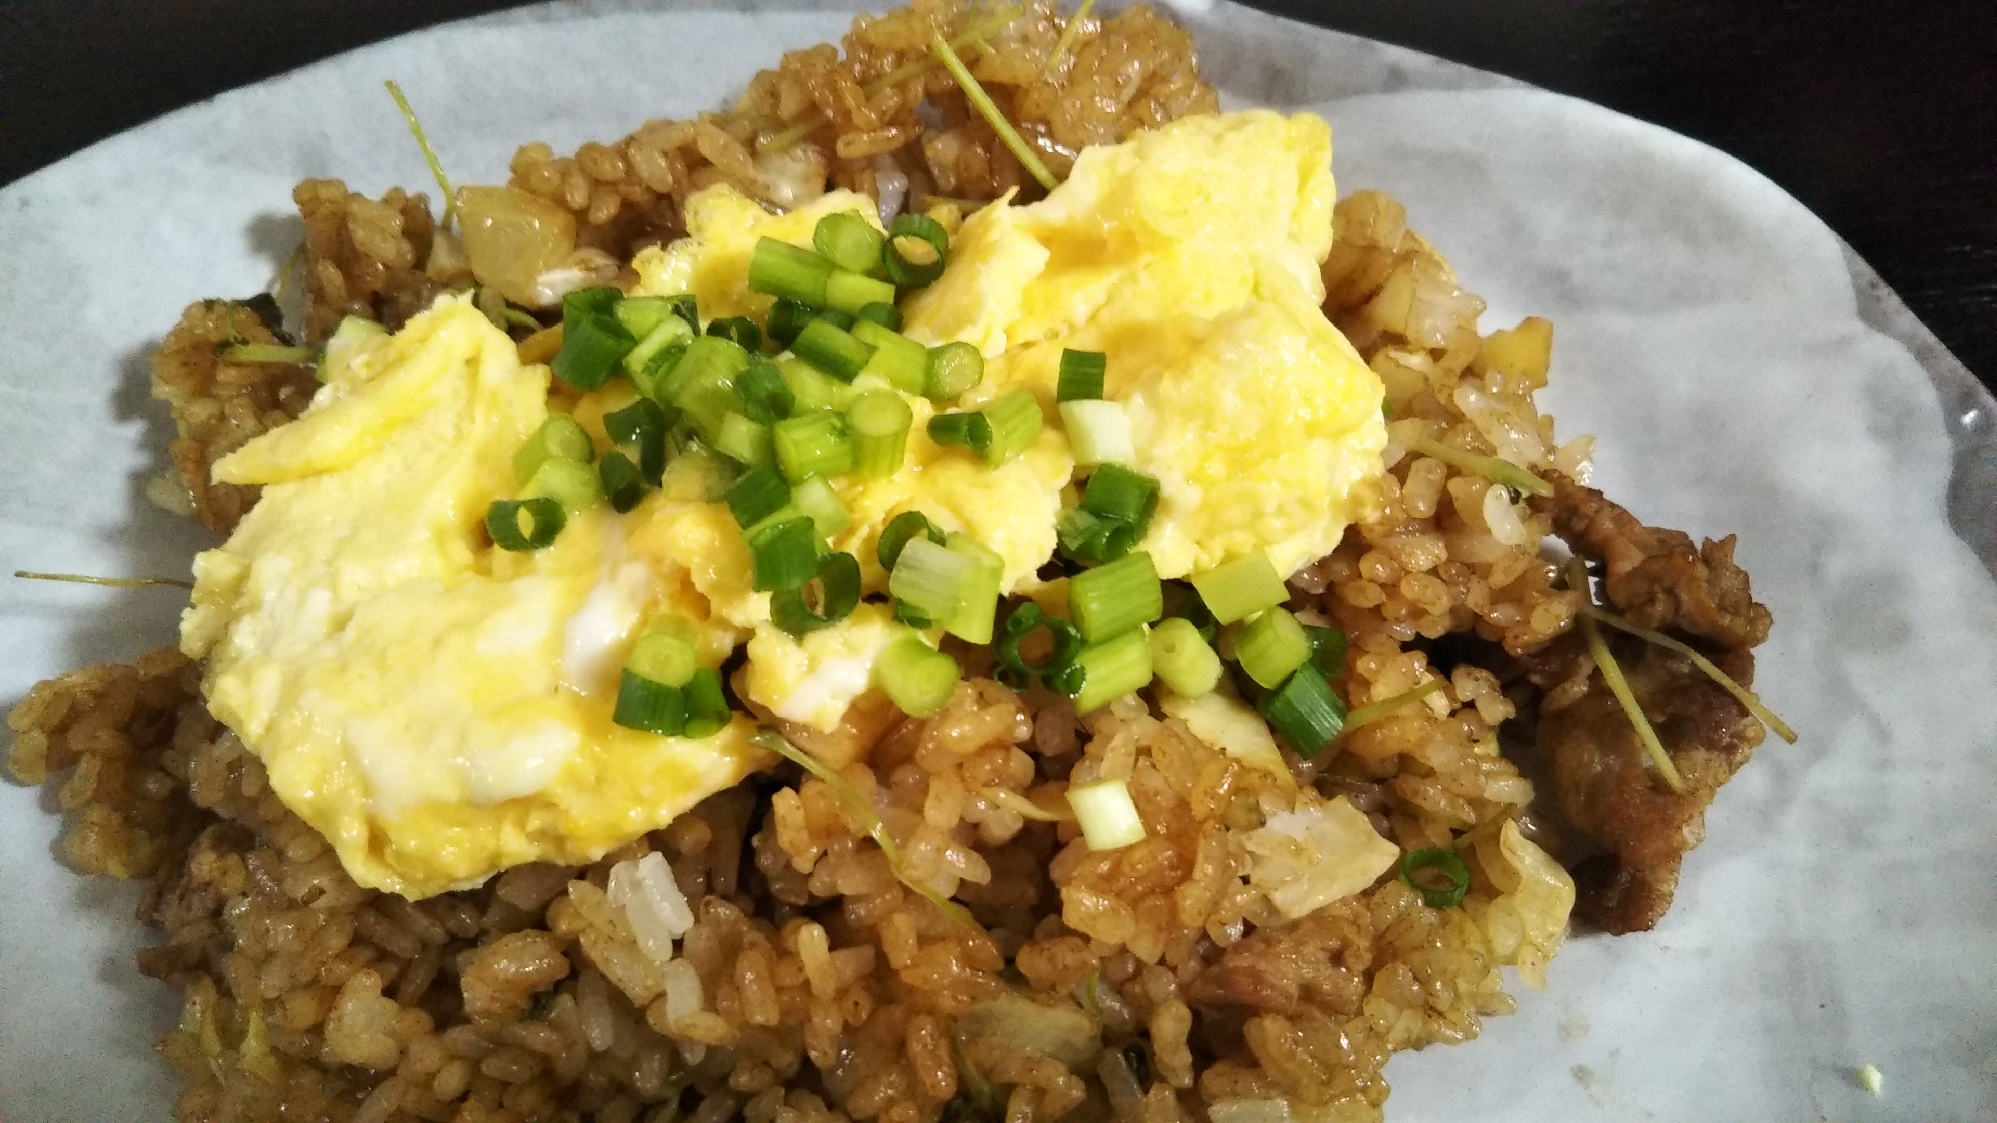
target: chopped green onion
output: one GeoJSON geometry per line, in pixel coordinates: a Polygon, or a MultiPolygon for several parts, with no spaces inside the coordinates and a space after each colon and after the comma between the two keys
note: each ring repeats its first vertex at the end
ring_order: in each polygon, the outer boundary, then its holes
{"type": "Polygon", "coordinates": [[[565,326],[572,317],[609,316],[613,318],[616,305],[625,298],[622,291],[614,286],[602,285],[575,290],[565,295],[562,300],[564,322],[565,326]]]}
{"type": "Polygon", "coordinates": [[[827,308],[816,315],[813,319],[822,320],[843,331],[850,332],[857,322],[856,317],[842,310],[827,308]]]}
{"type": "Polygon", "coordinates": [[[979,578],[979,561],[924,538],[909,538],[901,548],[890,573],[889,588],[890,594],[932,620],[953,618],[963,606],[969,589],[979,578]]]}
{"type": "Polygon", "coordinates": [[[1763,704],[1755,693],[1742,686],[1695,649],[1665,634],[1636,626],[1627,620],[1591,604],[1583,605],[1582,612],[1593,619],[1647,641],[1667,648],[1687,658],[1699,669],[1734,697],[1758,719],[1787,743],[1794,744],[1798,739],[1797,733],[1763,704]]]}
{"type": "Polygon", "coordinates": [[[820,538],[829,538],[851,524],[851,516],[837,494],[823,477],[813,476],[801,481],[791,492],[791,503],[797,510],[812,520],[820,538]]]}
{"type": "Polygon", "coordinates": [[[742,414],[732,411],[725,414],[713,434],[713,446],[720,453],[746,466],[767,465],[772,459],[772,441],[769,427],[755,422],[742,414]]]}
{"type": "Polygon", "coordinates": [[[785,384],[794,397],[790,416],[800,416],[812,411],[841,408],[851,395],[850,387],[795,357],[784,357],[777,360],[776,365],[785,384]]]}
{"type": "Polygon", "coordinates": [[[999,109],[940,32],[931,30],[931,51],[943,62],[969,101],[1028,173],[1047,190],[1052,191],[1059,183],[999,109]]]}
{"type": "Polygon", "coordinates": [[[1128,415],[1120,402],[1096,400],[1063,401],[1058,407],[1076,463],[1085,467],[1110,464],[1127,465],[1136,459],[1128,415]]]}
{"type": "Polygon", "coordinates": [[[894,390],[869,390],[856,396],[846,410],[853,439],[855,468],[860,476],[870,479],[884,479],[897,473],[903,465],[913,414],[908,402],[894,390]]]}
{"type": "Polygon", "coordinates": [[[836,268],[827,280],[825,300],[829,311],[838,311],[856,319],[858,312],[870,306],[892,302],[895,296],[895,286],[889,282],[836,268]]]}
{"type": "Polygon", "coordinates": [[[1255,551],[1191,576],[1190,580],[1216,621],[1223,624],[1231,623],[1287,601],[1289,594],[1282,578],[1264,551],[1255,551]]]}
{"type": "Polygon", "coordinates": [[[939,546],[946,544],[946,534],[919,511],[910,510],[898,514],[886,524],[878,539],[876,556],[883,569],[893,571],[904,547],[919,535],[939,546]]]}
{"type": "Polygon", "coordinates": [[[991,446],[993,434],[989,418],[981,412],[941,413],[932,417],[926,427],[927,434],[934,443],[945,446],[966,448],[981,454],[991,446]]]}
{"type": "Polygon", "coordinates": [[[1149,553],[1140,551],[1076,575],[1069,582],[1070,615],[1090,644],[1098,643],[1159,618],[1163,611],[1162,586],[1149,553]]]}
{"type": "Polygon", "coordinates": [[[695,334],[669,307],[667,312],[649,332],[639,337],[637,345],[623,357],[622,363],[626,372],[644,390],[656,384],[657,376],[664,373],[683,351],[695,334]]]}
{"type": "Polygon", "coordinates": [[[599,314],[569,317],[566,311],[562,346],[551,363],[552,372],[567,384],[581,390],[599,389],[623,358],[636,347],[637,341],[612,316],[599,314]]]}
{"type": "Polygon", "coordinates": [[[896,332],[900,330],[903,318],[899,309],[891,302],[877,302],[865,305],[854,313],[857,322],[870,322],[896,332]]]}
{"type": "Polygon", "coordinates": [[[1183,618],[1174,617],[1162,620],[1151,630],[1150,639],[1155,673],[1175,695],[1190,698],[1207,694],[1217,686],[1222,670],[1221,660],[1192,622],[1183,618]]]}
{"type": "MultiPolygon", "coordinates": [[[[683,354],[660,382],[661,395],[686,408],[682,402],[692,387],[703,384],[723,383],[732,389],[733,381],[747,370],[751,361],[748,352],[733,340],[718,336],[699,336],[689,341],[683,354]]],[[[716,413],[712,419],[718,421],[720,416],[716,413]]]]}
{"type": "MultiPolygon", "coordinates": [[[[609,307],[614,317],[634,338],[643,339],[668,319],[678,319],[673,301],[665,297],[628,296],[617,301],[609,307]]],[[[685,328],[689,326],[682,320],[679,326],[685,328]]]]}
{"type": "MultiPolygon", "coordinates": [[[[1593,618],[1584,613],[1580,617],[1580,623],[1596,665],[1611,692],[1624,710],[1654,766],[1673,792],[1682,794],[1686,789],[1673,761],[1634,694],[1593,618]]],[[[1568,564],[1568,582],[1571,588],[1582,591],[1589,589],[1585,565],[1579,558],[1571,558],[1568,564]]]]}
{"type": "Polygon", "coordinates": [[[1109,640],[1087,646],[1078,654],[1075,664],[1081,678],[1074,703],[1077,712],[1087,714],[1113,700],[1141,689],[1153,679],[1153,668],[1148,630],[1141,627],[1123,633],[1109,640]]]}
{"type": "Polygon", "coordinates": [[[1400,880],[1419,893],[1428,907],[1439,909],[1454,907],[1460,903],[1469,889],[1471,877],[1468,867],[1450,848],[1419,848],[1407,853],[1400,863],[1400,880]]]}
{"type": "Polygon", "coordinates": [[[1285,608],[1275,607],[1264,611],[1242,627],[1234,642],[1235,659],[1256,683],[1266,689],[1275,689],[1291,673],[1311,658],[1311,643],[1301,624],[1285,608]]]}
{"type": "MultiPolygon", "coordinates": [[[[896,598],[892,603],[891,613],[894,620],[919,629],[927,629],[934,626],[934,621],[921,611],[896,598]]],[[[185,583],[185,587],[192,588],[192,583],[185,583]]]]}
{"type": "Polygon", "coordinates": [[[1305,625],[1304,632],[1311,646],[1311,659],[1314,665],[1328,677],[1336,677],[1343,669],[1347,651],[1347,638],[1342,629],[1305,625]]]}
{"type": "Polygon", "coordinates": [[[637,506],[644,496],[647,486],[639,468],[622,451],[612,450],[605,453],[597,466],[603,492],[613,509],[620,514],[626,513],[637,506]]]}
{"type": "Polygon", "coordinates": [[[717,732],[728,724],[732,716],[719,672],[716,668],[704,666],[697,669],[685,689],[688,713],[688,720],[684,735],[690,738],[702,738],[717,732]]]}
{"type": "Polygon", "coordinates": [[[747,275],[747,285],[750,291],[796,301],[812,308],[823,308],[826,302],[826,284],[833,270],[832,264],[815,252],[767,236],[759,239],[753,251],[747,275]]]}
{"type": "Polygon", "coordinates": [[[813,232],[813,244],[819,254],[838,268],[854,273],[867,274],[880,267],[885,236],[857,211],[843,211],[826,215],[819,220],[813,232]]]}
{"type": "Polygon", "coordinates": [[[725,500],[738,525],[746,530],[778,512],[789,502],[790,490],[775,469],[767,465],[758,465],[744,472],[727,490],[725,500]]]}
{"type": "Polygon", "coordinates": [[[614,723],[624,727],[665,736],[678,736],[684,732],[687,718],[687,700],[683,691],[678,687],[652,680],[627,668],[622,673],[612,718],[614,723]]]}
{"type": "Polygon", "coordinates": [[[1057,385],[1057,402],[1065,403],[1074,401],[1103,399],[1107,356],[1103,352],[1064,349],[1060,360],[1057,385]]]}
{"type": "Polygon", "coordinates": [[[526,493],[528,497],[544,496],[558,501],[568,514],[578,514],[592,507],[603,498],[597,471],[590,465],[580,461],[552,456],[544,462],[529,482],[526,493]]]}
{"type": "Polygon", "coordinates": [[[659,298],[668,303],[675,315],[682,319],[691,330],[697,334],[700,330],[700,321],[697,298],[692,292],[667,295],[659,298]]]}
{"type": "Polygon", "coordinates": [[[845,474],[853,468],[854,454],[848,423],[843,415],[829,410],[820,410],[790,418],[776,424],[772,430],[776,460],[785,478],[794,485],[813,475],[831,477],[845,474]]]}
{"type": "Polygon", "coordinates": [[[779,299],[772,306],[766,318],[767,331],[771,338],[784,347],[788,347],[816,314],[815,310],[808,305],[789,299],[779,299]]]}
{"type": "Polygon", "coordinates": [[[877,375],[901,392],[913,395],[921,395],[925,388],[929,365],[929,351],[923,345],[877,323],[861,319],[854,324],[852,336],[876,349],[861,373],[877,375]]]}
{"type": "Polygon", "coordinates": [[[561,504],[551,498],[539,497],[520,500],[497,500],[489,506],[485,522],[494,544],[503,549],[516,552],[535,551],[551,545],[565,525],[566,516],[561,504]],[[521,528],[523,518],[527,529],[521,528]]]}
{"type": "Polygon", "coordinates": [[[1174,581],[1165,583],[1166,613],[1168,617],[1183,618],[1193,625],[1202,639],[1210,645],[1216,642],[1219,626],[1196,592],[1186,583],[1174,581]]]}
{"type": "Polygon", "coordinates": [[[321,383],[343,381],[346,373],[366,345],[387,336],[387,329],[376,321],[349,314],[343,318],[331,338],[326,341],[323,356],[316,373],[321,383]]]}
{"type": "Polygon", "coordinates": [[[774,364],[759,361],[755,363],[736,380],[736,389],[742,397],[745,415],[751,420],[766,426],[789,417],[795,405],[795,396],[774,364]]]}
{"type": "Polygon", "coordinates": [[[816,528],[811,518],[800,516],[759,528],[749,539],[753,568],[753,588],[757,591],[773,591],[801,586],[812,578],[818,566],[816,528]]]}
{"type": "Polygon", "coordinates": [[[962,600],[956,612],[936,620],[949,633],[973,644],[983,645],[991,642],[1004,567],[1003,557],[966,534],[953,533],[946,536],[946,548],[951,552],[970,559],[973,564],[972,575],[962,587],[962,600]]]}
{"type": "Polygon", "coordinates": [[[648,398],[639,398],[630,406],[604,415],[603,422],[607,434],[615,445],[629,457],[634,458],[645,481],[656,487],[664,470],[666,455],[666,437],[669,421],[660,405],[648,398]]]}
{"type": "Polygon", "coordinates": [[[941,223],[923,214],[908,212],[897,217],[889,227],[884,254],[884,261],[889,277],[899,286],[911,288],[926,287],[941,275],[947,262],[949,237],[941,223]]]}
{"type": "Polygon", "coordinates": [[[1478,475],[1519,492],[1544,497],[1553,495],[1553,486],[1537,475],[1515,464],[1497,457],[1484,455],[1451,446],[1427,436],[1418,436],[1410,445],[1411,449],[1463,471],[1478,475]]]}
{"type": "Polygon", "coordinates": [[[980,451],[987,465],[997,467],[1013,459],[1031,447],[1041,434],[1044,422],[1038,401],[1030,391],[1023,388],[1015,388],[985,405],[980,411],[990,423],[992,436],[988,445],[980,451]]]}
{"type": "Polygon", "coordinates": [[[864,367],[872,356],[875,348],[862,342],[821,315],[807,325],[791,345],[793,353],[819,370],[843,382],[850,383],[864,367]]]}
{"type": "Polygon", "coordinates": [[[1146,830],[1124,779],[1111,779],[1083,785],[1070,785],[1065,794],[1080,826],[1086,843],[1091,851],[1115,850],[1135,844],[1146,838],[1146,830]]]}
{"type": "Polygon", "coordinates": [[[878,654],[872,669],[872,679],[904,713],[917,718],[929,717],[941,711],[961,679],[961,670],[953,658],[929,645],[918,636],[910,634],[894,639],[878,654]]]}
{"type": "Polygon", "coordinates": [[[706,334],[729,339],[753,354],[759,351],[762,345],[762,333],[755,320],[738,316],[716,319],[707,326],[706,334]]]}
{"type": "Polygon", "coordinates": [[[1055,74],[1060,63],[1072,45],[1093,8],[1095,0],[1081,0],[1076,11],[1065,23],[1063,30],[1047,60],[1047,71],[1050,76],[1055,74]]]}
{"type": "Polygon", "coordinates": [[[666,496],[676,502],[720,502],[739,473],[735,463],[717,453],[695,435],[679,429],[675,434],[675,452],[660,486],[666,496]]]}
{"type": "Polygon", "coordinates": [[[390,80],[384,83],[404,118],[407,127],[418,146],[443,197],[444,205],[438,224],[440,228],[449,228],[453,222],[456,198],[450,182],[413,108],[397,82],[390,80]]]}
{"type": "Polygon", "coordinates": [[[1056,520],[1057,544],[1064,555],[1078,562],[1097,563],[1117,560],[1128,554],[1138,541],[1135,529],[1120,520],[1099,517],[1078,507],[1063,508],[1056,520]]]}
{"type": "Polygon", "coordinates": [[[672,687],[686,686],[699,667],[698,651],[687,630],[663,627],[650,630],[638,640],[626,662],[626,669],[650,681],[672,687]]]}
{"type": "Polygon", "coordinates": [[[984,379],[984,360],[980,351],[972,344],[965,342],[952,342],[930,349],[923,394],[932,401],[942,404],[953,404],[984,379]]]}
{"type": "Polygon", "coordinates": [[[1008,618],[997,646],[997,657],[1002,666],[1024,679],[1044,678],[1072,665],[1085,644],[1080,631],[1069,621],[1045,614],[1033,601],[1022,603],[1008,618]],[[1019,648],[1029,635],[1038,630],[1046,630],[1051,641],[1048,657],[1037,663],[1028,663],[1019,648]]]}
{"type": "Polygon", "coordinates": [[[1346,708],[1317,668],[1307,663],[1291,674],[1281,687],[1265,696],[1257,707],[1273,729],[1283,737],[1301,758],[1313,758],[1340,735],[1345,725],[1346,708]]]}
{"type": "Polygon", "coordinates": [[[514,454],[512,466],[517,482],[524,484],[536,474],[544,462],[552,457],[588,463],[594,456],[593,443],[581,424],[568,414],[552,413],[514,454]]]}
{"type": "Polygon", "coordinates": [[[1447,684],[1438,677],[1413,689],[1377,702],[1370,703],[1350,710],[1347,715],[1344,728],[1346,732],[1380,718],[1391,712],[1412,704],[1442,689],[1447,684]]]}
{"type": "Polygon", "coordinates": [[[861,590],[861,577],[857,560],[849,552],[831,552],[819,558],[812,581],[805,585],[777,590],[771,597],[772,622],[794,638],[829,626],[846,618],[858,604],[861,590]]]}
{"type": "Polygon", "coordinates": [[[1159,501],[1160,485],[1156,479],[1114,464],[1101,465],[1090,477],[1081,500],[1081,508],[1099,517],[1119,520],[1129,524],[1141,539],[1148,527],[1159,501]]]}

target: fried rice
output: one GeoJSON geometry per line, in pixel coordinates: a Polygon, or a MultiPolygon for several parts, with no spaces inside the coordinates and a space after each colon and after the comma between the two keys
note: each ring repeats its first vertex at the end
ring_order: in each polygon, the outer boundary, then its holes
{"type": "MultiPolygon", "coordinates": [[[[1524,836],[1571,860],[1638,869],[1606,831],[1578,842],[1575,808],[1535,794],[1563,765],[1534,743],[1534,725],[1601,693],[1575,626],[1588,594],[1565,586],[1543,550],[1561,511],[1414,448],[1430,439],[1573,481],[1585,479],[1593,441],[1560,442],[1532,397],[1545,383],[1546,323],[1479,334],[1482,306],[1388,197],[1363,190],[1337,204],[1326,312],[1383,378],[1391,417],[1382,506],[1291,582],[1291,610],[1350,639],[1339,691],[1356,708],[1439,680],[1442,689],[1360,727],[1310,762],[1285,754],[1294,782],[1348,797],[1402,851],[1452,847],[1472,874],[1461,904],[1437,909],[1394,874],[1290,922],[1254,877],[1263,796],[1279,779],[1240,764],[1138,695],[1083,716],[1043,687],[1017,695],[965,653],[967,679],[941,714],[919,721],[870,696],[835,734],[785,729],[879,815],[914,880],[950,885],[969,925],[907,888],[842,790],[789,764],[752,778],[586,867],[517,866],[476,889],[414,901],[357,887],[326,842],[275,798],[259,760],[203,706],[199,667],[172,649],[42,682],[10,713],[12,773],[23,783],[59,785],[66,860],[84,873],[146,880],[141,919],[159,934],[138,963],[184,996],[180,1023],[158,1046],[182,1077],[176,1120],[389,1120],[776,1123],[1093,1120],[1236,1123],[1381,1120],[1393,1052],[1476,1037],[1483,1018],[1512,1012],[1503,966],[1537,986],[1563,933],[1572,884],[1524,836]],[[1031,814],[1041,784],[1126,778],[1149,837],[1120,851],[1090,852],[1075,826],[1031,814]],[[693,914],[679,954],[658,955],[647,921],[674,904],[661,873],[693,914]]],[[[779,208],[834,183],[896,203],[984,201],[1031,182],[939,69],[882,82],[923,57],[932,24],[959,30],[981,14],[923,0],[760,73],[732,113],[647,123],[625,138],[562,156],[530,143],[513,158],[510,182],[574,216],[576,255],[615,271],[639,247],[680,234],[678,206],[699,187],[726,181],[779,208]]],[[[1083,24],[1059,67],[1046,64],[1067,23],[1043,0],[995,33],[973,70],[1060,176],[1078,149],[1216,105],[1183,32],[1142,6],[1083,24]]],[[[248,304],[193,305],[155,358],[155,384],[181,430],[172,455],[198,518],[225,533],[257,495],[206,479],[214,459],[303,410],[314,383],[302,366],[229,360],[226,342],[281,342],[277,319],[248,304]]],[[[396,324],[455,283],[426,198],[398,190],[372,201],[333,181],[306,181],[295,194],[306,225],[304,339],[318,344],[350,313],[396,324]]],[[[1760,739],[1746,711],[1725,711],[1736,751],[1704,799],[1760,739]]],[[[1709,645],[1746,679],[1752,641],[1709,645]]]]}

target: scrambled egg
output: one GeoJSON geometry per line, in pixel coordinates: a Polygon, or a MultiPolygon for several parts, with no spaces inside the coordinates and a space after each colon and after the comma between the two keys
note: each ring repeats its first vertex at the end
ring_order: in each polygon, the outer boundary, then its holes
{"type": "MultiPolygon", "coordinates": [[[[620,668],[649,621],[670,612],[692,621],[709,666],[747,643],[747,700],[783,718],[831,731],[868,686],[873,660],[897,630],[884,607],[866,603],[838,625],[795,639],[770,623],[769,595],[752,591],[750,554],[726,506],[656,491],[622,517],[601,506],[573,517],[552,546],[529,554],[493,549],[481,528],[488,504],[517,493],[510,457],[549,414],[550,379],[462,297],[445,297],[393,336],[354,342],[305,416],[252,442],[215,465],[216,479],[266,488],[227,545],[200,556],[182,648],[206,660],[210,708],[266,763],[275,793],[331,841],[358,883],[418,898],[471,884],[522,861],[586,862],[673,817],[771,759],[751,744],[746,716],[704,741],[636,733],[609,720],[620,668]]],[[[1372,500],[1384,442],[1379,381],[1319,311],[1333,200],[1329,128],[1318,118],[1253,112],[1183,120],[1116,147],[1085,151],[1068,182],[1034,206],[991,205],[963,222],[943,277],[907,304],[905,333],[927,344],[968,340],[986,356],[988,374],[964,408],[1022,386],[1039,397],[1048,424],[1034,447],[996,469],[926,439],[931,404],[918,400],[904,469],[889,479],[833,481],[854,519],[830,544],[859,558],[868,590],[885,587],[874,544],[888,520],[909,509],[978,540],[1002,558],[1004,591],[1035,592],[1076,467],[1052,400],[1063,347],[1107,353],[1107,397],[1125,404],[1139,454],[1131,467],[1161,481],[1161,504],[1142,545],[1169,579],[1265,548],[1285,573],[1329,550],[1372,500]]],[[[841,210],[876,217],[866,197],[836,191],[780,217],[722,185],[688,202],[688,238],[636,258],[637,294],[695,293],[703,317],[765,316],[771,300],[747,290],[748,261],[762,236],[808,246],[818,218],[841,210]]],[[[633,395],[619,382],[597,393],[556,397],[604,445],[600,418],[633,395]]]]}

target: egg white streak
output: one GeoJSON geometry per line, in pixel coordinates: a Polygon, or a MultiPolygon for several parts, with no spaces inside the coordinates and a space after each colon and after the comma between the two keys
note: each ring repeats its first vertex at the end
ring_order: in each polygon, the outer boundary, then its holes
{"type": "Polygon", "coordinates": [[[626,557],[623,523],[619,519],[604,520],[600,575],[579,609],[569,619],[564,633],[563,682],[568,688],[586,696],[614,691],[616,687],[614,660],[623,649],[657,590],[649,565],[626,557]]]}

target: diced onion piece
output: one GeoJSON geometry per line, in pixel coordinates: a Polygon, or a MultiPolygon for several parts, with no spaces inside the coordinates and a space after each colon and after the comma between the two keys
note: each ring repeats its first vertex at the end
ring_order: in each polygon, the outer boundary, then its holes
{"type": "Polygon", "coordinates": [[[464,247],[474,278],[498,290],[509,301],[526,306],[537,306],[537,281],[541,274],[561,264],[575,250],[576,228],[574,215],[557,204],[520,189],[503,186],[467,186],[457,190],[456,199],[464,247]]]}
{"type": "Polygon", "coordinates": [[[1076,816],[1089,849],[1095,851],[1120,849],[1143,840],[1146,836],[1145,827],[1124,780],[1114,779],[1067,788],[1066,797],[1076,816]]]}

